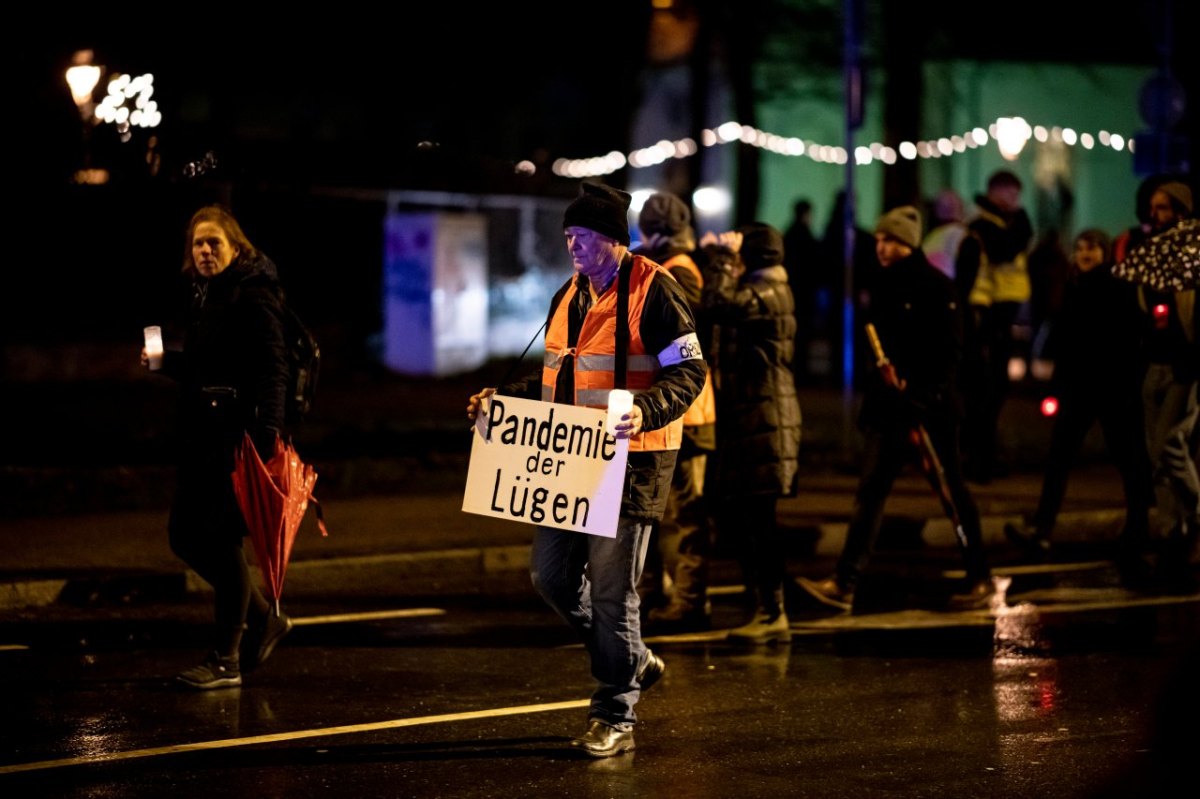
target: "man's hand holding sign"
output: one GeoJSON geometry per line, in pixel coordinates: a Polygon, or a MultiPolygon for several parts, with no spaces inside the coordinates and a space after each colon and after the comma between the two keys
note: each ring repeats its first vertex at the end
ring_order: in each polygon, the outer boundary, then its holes
{"type": "Polygon", "coordinates": [[[485,389],[470,399],[467,416],[474,421],[474,436],[463,507],[463,511],[607,537],[616,535],[628,450],[628,440],[640,427],[642,414],[635,404],[612,428],[615,438],[606,427],[606,411],[497,395],[494,389],[485,389]]]}

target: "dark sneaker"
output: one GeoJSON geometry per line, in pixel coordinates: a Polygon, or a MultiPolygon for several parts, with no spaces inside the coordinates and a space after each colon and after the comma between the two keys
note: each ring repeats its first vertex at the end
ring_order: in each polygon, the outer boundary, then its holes
{"type": "Polygon", "coordinates": [[[244,670],[250,671],[261,665],[273,652],[277,644],[292,630],[294,623],[286,614],[277,615],[269,611],[266,617],[257,624],[252,624],[243,638],[240,654],[244,670]]]}
{"type": "Polygon", "coordinates": [[[640,690],[643,694],[662,677],[666,670],[665,662],[651,651],[646,649],[646,658],[636,674],[640,690]]]}
{"type": "Polygon", "coordinates": [[[706,631],[711,629],[711,616],[702,608],[695,608],[679,602],[672,602],[665,607],[651,609],[648,615],[646,625],[649,631],[655,634],[668,634],[706,631]]]}
{"type": "Polygon", "coordinates": [[[610,757],[635,749],[633,730],[621,730],[597,719],[590,719],[587,731],[581,736],[572,740],[570,744],[572,748],[583,752],[592,757],[599,758],[610,757]]]}
{"type": "Polygon", "coordinates": [[[1045,558],[1049,556],[1052,548],[1051,543],[1048,537],[1039,533],[1036,529],[1025,525],[1019,525],[1009,522],[1004,525],[1003,531],[1008,540],[1022,549],[1028,557],[1045,558]]]}
{"type": "Polygon", "coordinates": [[[237,658],[224,658],[212,651],[203,663],[188,669],[176,676],[177,681],[190,688],[201,690],[207,690],[241,686],[242,678],[239,668],[239,662],[237,658]]]}
{"type": "Polygon", "coordinates": [[[796,580],[799,586],[815,599],[825,605],[847,611],[852,610],[854,599],[854,590],[841,587],[835,577],[829,577],[819,581],[815,581],[804,577],[797,577],[796,580]]]}
{"type": "Polygon", "coordinates": [[[730,630],[727,634],[727,639],[736,643],[768,644],[780,642],[789,642],[791,638],[789,621],[785,613],[780,612],[772,615],[759,609],[749,624],[730,630]]]}
{"type": "Polygon", "coordinates": [[[1004,604],[1006,589],[1011,582],[1011,578],[993,578],[989,577],[975,582],[966,592],[952,595],[949,600],[950,608],[954,610],[966,610],[989,609],[995,606],[1004,604]]]}
{"type": "Polygon", "coordinates": [[[1150,564],[1139,555],[1132,553],[1121,553],[1116,560],[1115,564],[1118,572],[1121,585],[1127,589],[1138,592],[1147,592],[1152,590],[1153,582],[1153,570],[1150,564]]]}

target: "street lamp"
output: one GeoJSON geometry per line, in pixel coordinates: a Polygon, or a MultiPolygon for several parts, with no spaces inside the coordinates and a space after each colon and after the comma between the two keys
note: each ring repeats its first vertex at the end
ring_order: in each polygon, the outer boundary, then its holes
{"type": "Polygon", "coordinates": [[[71,91],[73,99],[85,121],[90,121],[93,103],[93,92],[100,79],[101,73],[100,67],[90,63],[94,53],[90,50],[80,50],[75,53],[72,66],[66,70],[65,77],[71,91]]]}
{"type": "Polygon", "coordinates": [[[73,55],[71,67],[66,70],[65,77],[75,103],[81,115],[83,128],[84,160],[83,168],[76,173],[76,181],[82,183],[105,183],[108,176],[106,170],[99,170],[91,168],[91,131],[94,124],[93,115],[94,109],[93,92],[101,77],[101,68],[91,63],[93,56],[93,50],[79,50],[73,55]]]}

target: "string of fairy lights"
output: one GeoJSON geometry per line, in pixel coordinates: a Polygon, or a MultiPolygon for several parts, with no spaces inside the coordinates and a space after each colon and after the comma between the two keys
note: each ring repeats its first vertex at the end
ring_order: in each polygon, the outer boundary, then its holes
{"type": "MultiPolygon", "coordinates": [[[[901,142],[896,148],[878,141],[853,148],[856,165],[893,165],[900,159],[911,160],[950,157],[995,141],[1005,159],[1014,160],[1031,138],[1040,143],[1060,143],[1069,147],[1079,146],[1087,150],[1109,149],[1115,152],[1134,151],[1133,139],[1107,130],[1080,132],[1071,127],[1031,125],[1021,117],[1003,117],[997,119],[986,128],[979,126],[963,133],[934,139],[901,142]]],[[[681,159],[696,155],[700,146],[709,147],[739,142],[790,157],[806,157],[817,163],[845,165],[850,155],[845,147],[767,132],[751,126],[731,121],[702,132],[700,145],[690,137],[674,140],[663,140],[653,145],[624,153],[614,151],[602,156],[575,159],[559,158],[551,166],[556,175],[573,178],[596,177],[611,174],[627,166],[636,169],[660,164],[672,158],[681,159]]]]}

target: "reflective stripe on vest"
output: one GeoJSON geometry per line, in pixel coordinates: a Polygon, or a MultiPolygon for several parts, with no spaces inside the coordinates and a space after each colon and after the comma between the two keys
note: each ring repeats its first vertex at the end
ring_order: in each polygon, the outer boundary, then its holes
{"type": "MultiPolygon", "coordinates": [[[[608,394],[615,386],[615,365],[616,299],[618,280],[614,279],[608,289],[597,299],[584,318],[576,347],[568,347],[569,312],[577,289],[574,280],[570,283],[554,312],[546,333],[546,350],[542,378],[542,400],[553,401],[559,372],[565,356],[574,355],[575,405],[599,408],[607,408],[608,394]]],[[[629,302],[629,344],[626,375],[626,388],[635,394],[652,386],[660,368],[656,354],[647,353],[640,335],[640,322],[647,293],[654,275],[663,268],[641,256],[633,256],[629,302]]],[[[682,417],[657,430],[639,433],[630,439],[630,451],[678,450],[682,441],[682,417]]]]}

